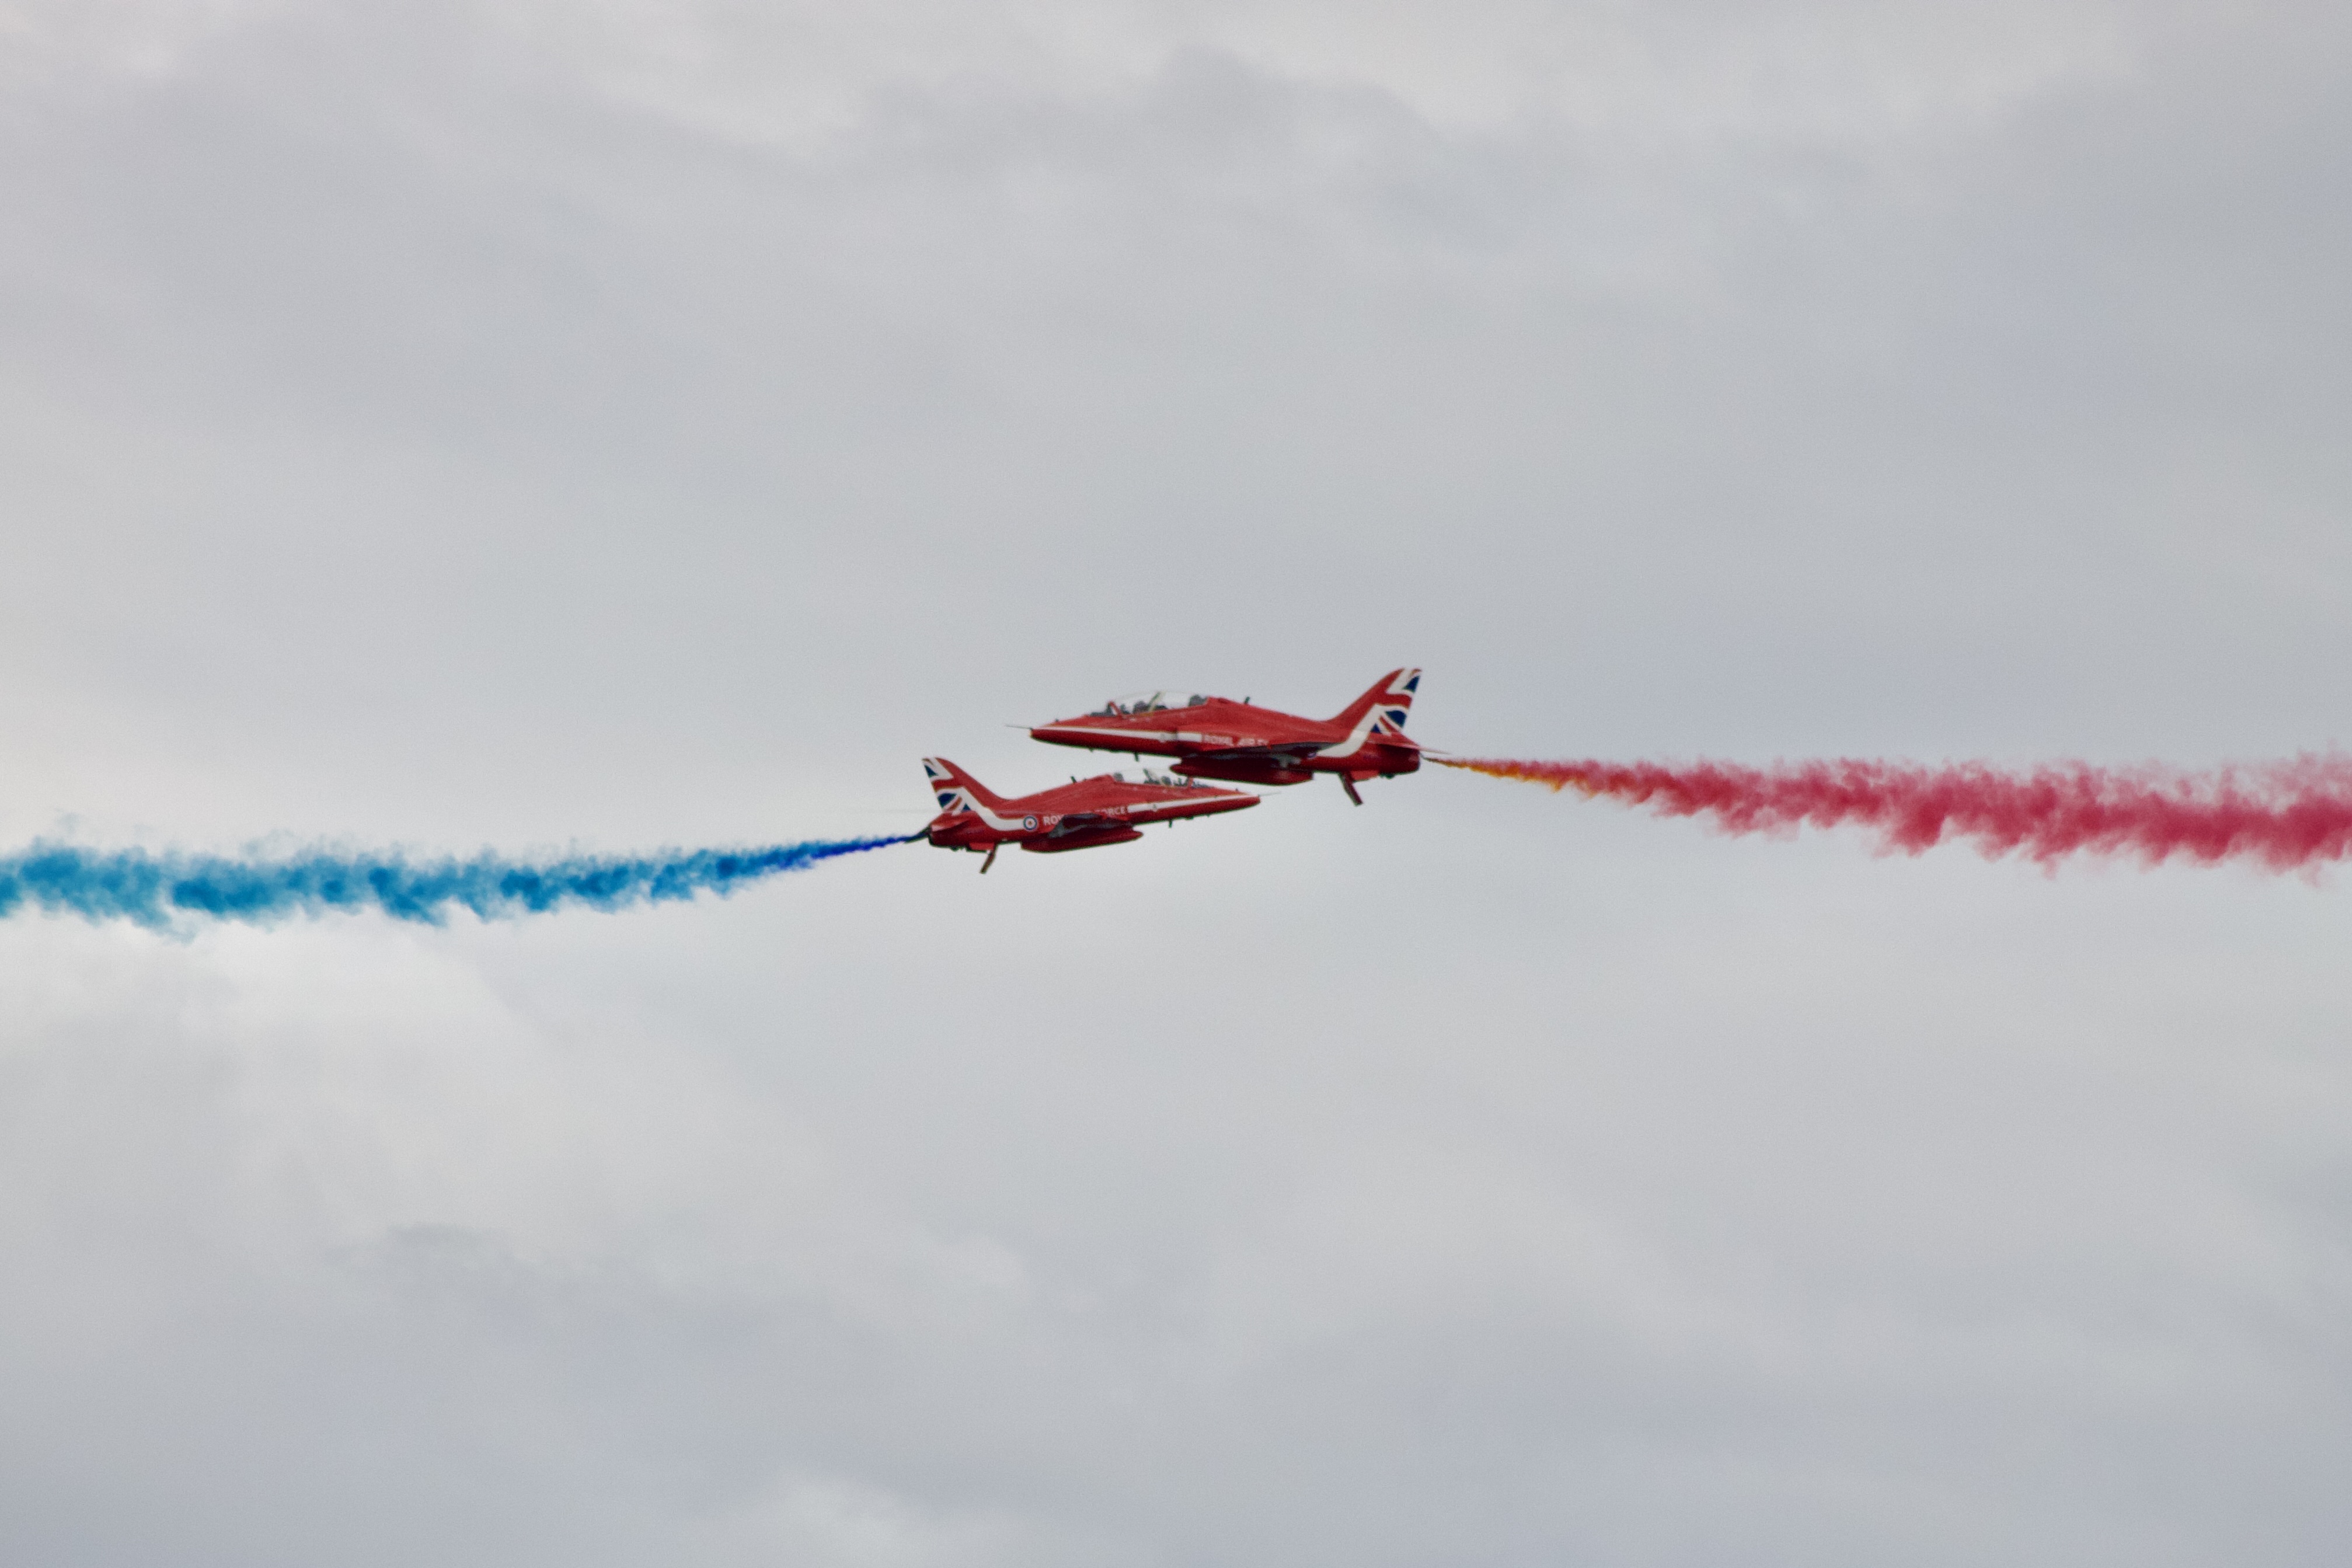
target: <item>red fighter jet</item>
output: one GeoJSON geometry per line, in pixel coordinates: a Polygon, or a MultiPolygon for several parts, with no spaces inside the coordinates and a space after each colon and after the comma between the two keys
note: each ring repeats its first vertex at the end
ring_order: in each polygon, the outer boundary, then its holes
{"type": "Polygon", "coordinates": [[[1050,853],[1134,841],[1142,837],[1139,826],[1243,809],[1259,804],[1257,795],[1145,773],[1142,783],[1129,783],[1119,773],[1099,775],[1011,800],[995,795],[950,762],[932,757],[923,763],[941,813],[924,832],[934,847],[987,852],[981,871],[985,874],[1003,843],[1017,843],[1024,851],[1050,853]]]}
{"type": "Polygon", "coordinates": [[[1304,783],[1318,773],[1337,774],[1353,803],[1363,804],[1355,785],[1361,781],[1417,771],[1422,749],[1402,732],[1422,671],[1407,668],[1389,673],[1333,719],[1318,721],[1214,697],[1192,696],[1180,703],[1168,692],[1115,700],[1087,715],[1032,728],[1034,739],[1074,747],[1178,757],[1172,772],[1181,775],[1272,785],[1304,783]]]}

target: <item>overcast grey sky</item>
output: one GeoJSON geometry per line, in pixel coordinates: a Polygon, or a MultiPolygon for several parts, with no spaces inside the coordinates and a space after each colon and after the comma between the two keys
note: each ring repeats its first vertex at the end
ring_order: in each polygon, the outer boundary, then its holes
{"type": "MultiPolygon", "coordinates": [[[[2336,744],[2352,650],[2352,12],[2322,4],[1124,4],[585,0],[0,0],[0,842],[626,849],[913,829],[927,752],[1024,792],[1084,764],[1008,729],[1162,684],[1329,712],[1397,663],[1426,667],[1414,732],[1488,754],[2219,762],[2336,744]]],[[[171,935],[26,916],[0,926],[0,1560],[48,1565],[813,1564],[824,1568],[2334,1563],[2352,1526],[2352,923],[2340,878],[1876,858],[1858,835],[1754,841],[1435,770],[1345,799],[1321,785],[1118,851],[999,863],[893,849],[688,908],[420,930],[367,917],[171,935]]]]}

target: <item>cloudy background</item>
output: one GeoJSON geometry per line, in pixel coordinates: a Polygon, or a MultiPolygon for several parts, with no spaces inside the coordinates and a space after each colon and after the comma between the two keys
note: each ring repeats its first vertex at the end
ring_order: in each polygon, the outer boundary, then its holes
{"type": "MultiPolygon", "coordinates": [[[[1008,729],[1160,684],[1328,712],[1399,662],[1427,667],[1415,732],[1485,753],[2221,761],[2342,742],[2352,593],[2352,18],[2323,4],[1117,4],[670,0],[0,0],[0,842],[621,849],[913,829],[927,752],[1024,792],[1084,764],[1008,729]]],[[[1743,841],[1472,776],[1435,773],[1342,796],[1319,785],[1114,853],[1000,863],[894,849],[693,907],[420,930],[370,918],[174,935],[23,916],[0,928],[0,1559],[52,1565],[813,1564],[824,1566],[2332,1563],[2352,1522],[2352,921],[2340,879],[1877,858],[1854,836],[1743,841]]]]}

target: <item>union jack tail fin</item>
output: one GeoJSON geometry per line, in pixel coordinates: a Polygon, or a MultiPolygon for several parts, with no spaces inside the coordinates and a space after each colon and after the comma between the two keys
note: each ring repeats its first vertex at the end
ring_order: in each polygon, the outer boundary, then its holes
{"type": "Polygon", "coordinates": [[[923,763],[937,805],[944,812],[978,805],[995,807],[1003,805],[1003,801],[952,763],[943,758],[925,758],[923,763]]]}
{"type": "Polygon", "coordinates": [[[1422,671],[1408,668],[1389,672],[1331,721],[1352,732],[1361,726],[1368,726],[1376,732],[1402,734],[1422,671]]]}

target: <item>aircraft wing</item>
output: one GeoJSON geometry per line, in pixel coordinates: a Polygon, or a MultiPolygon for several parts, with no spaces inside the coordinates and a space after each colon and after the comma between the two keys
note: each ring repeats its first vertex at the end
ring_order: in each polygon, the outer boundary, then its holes
{"type": "Polygon", "coordinates": [[[1212,762],[1229,761],[1260,763],[1280,765],[1291,765],[1323,750],[1328,742],[1308,742],[1261,746],[1232,747],[1187,753],[1182,760],[1186,762],[1212,762]]]}

